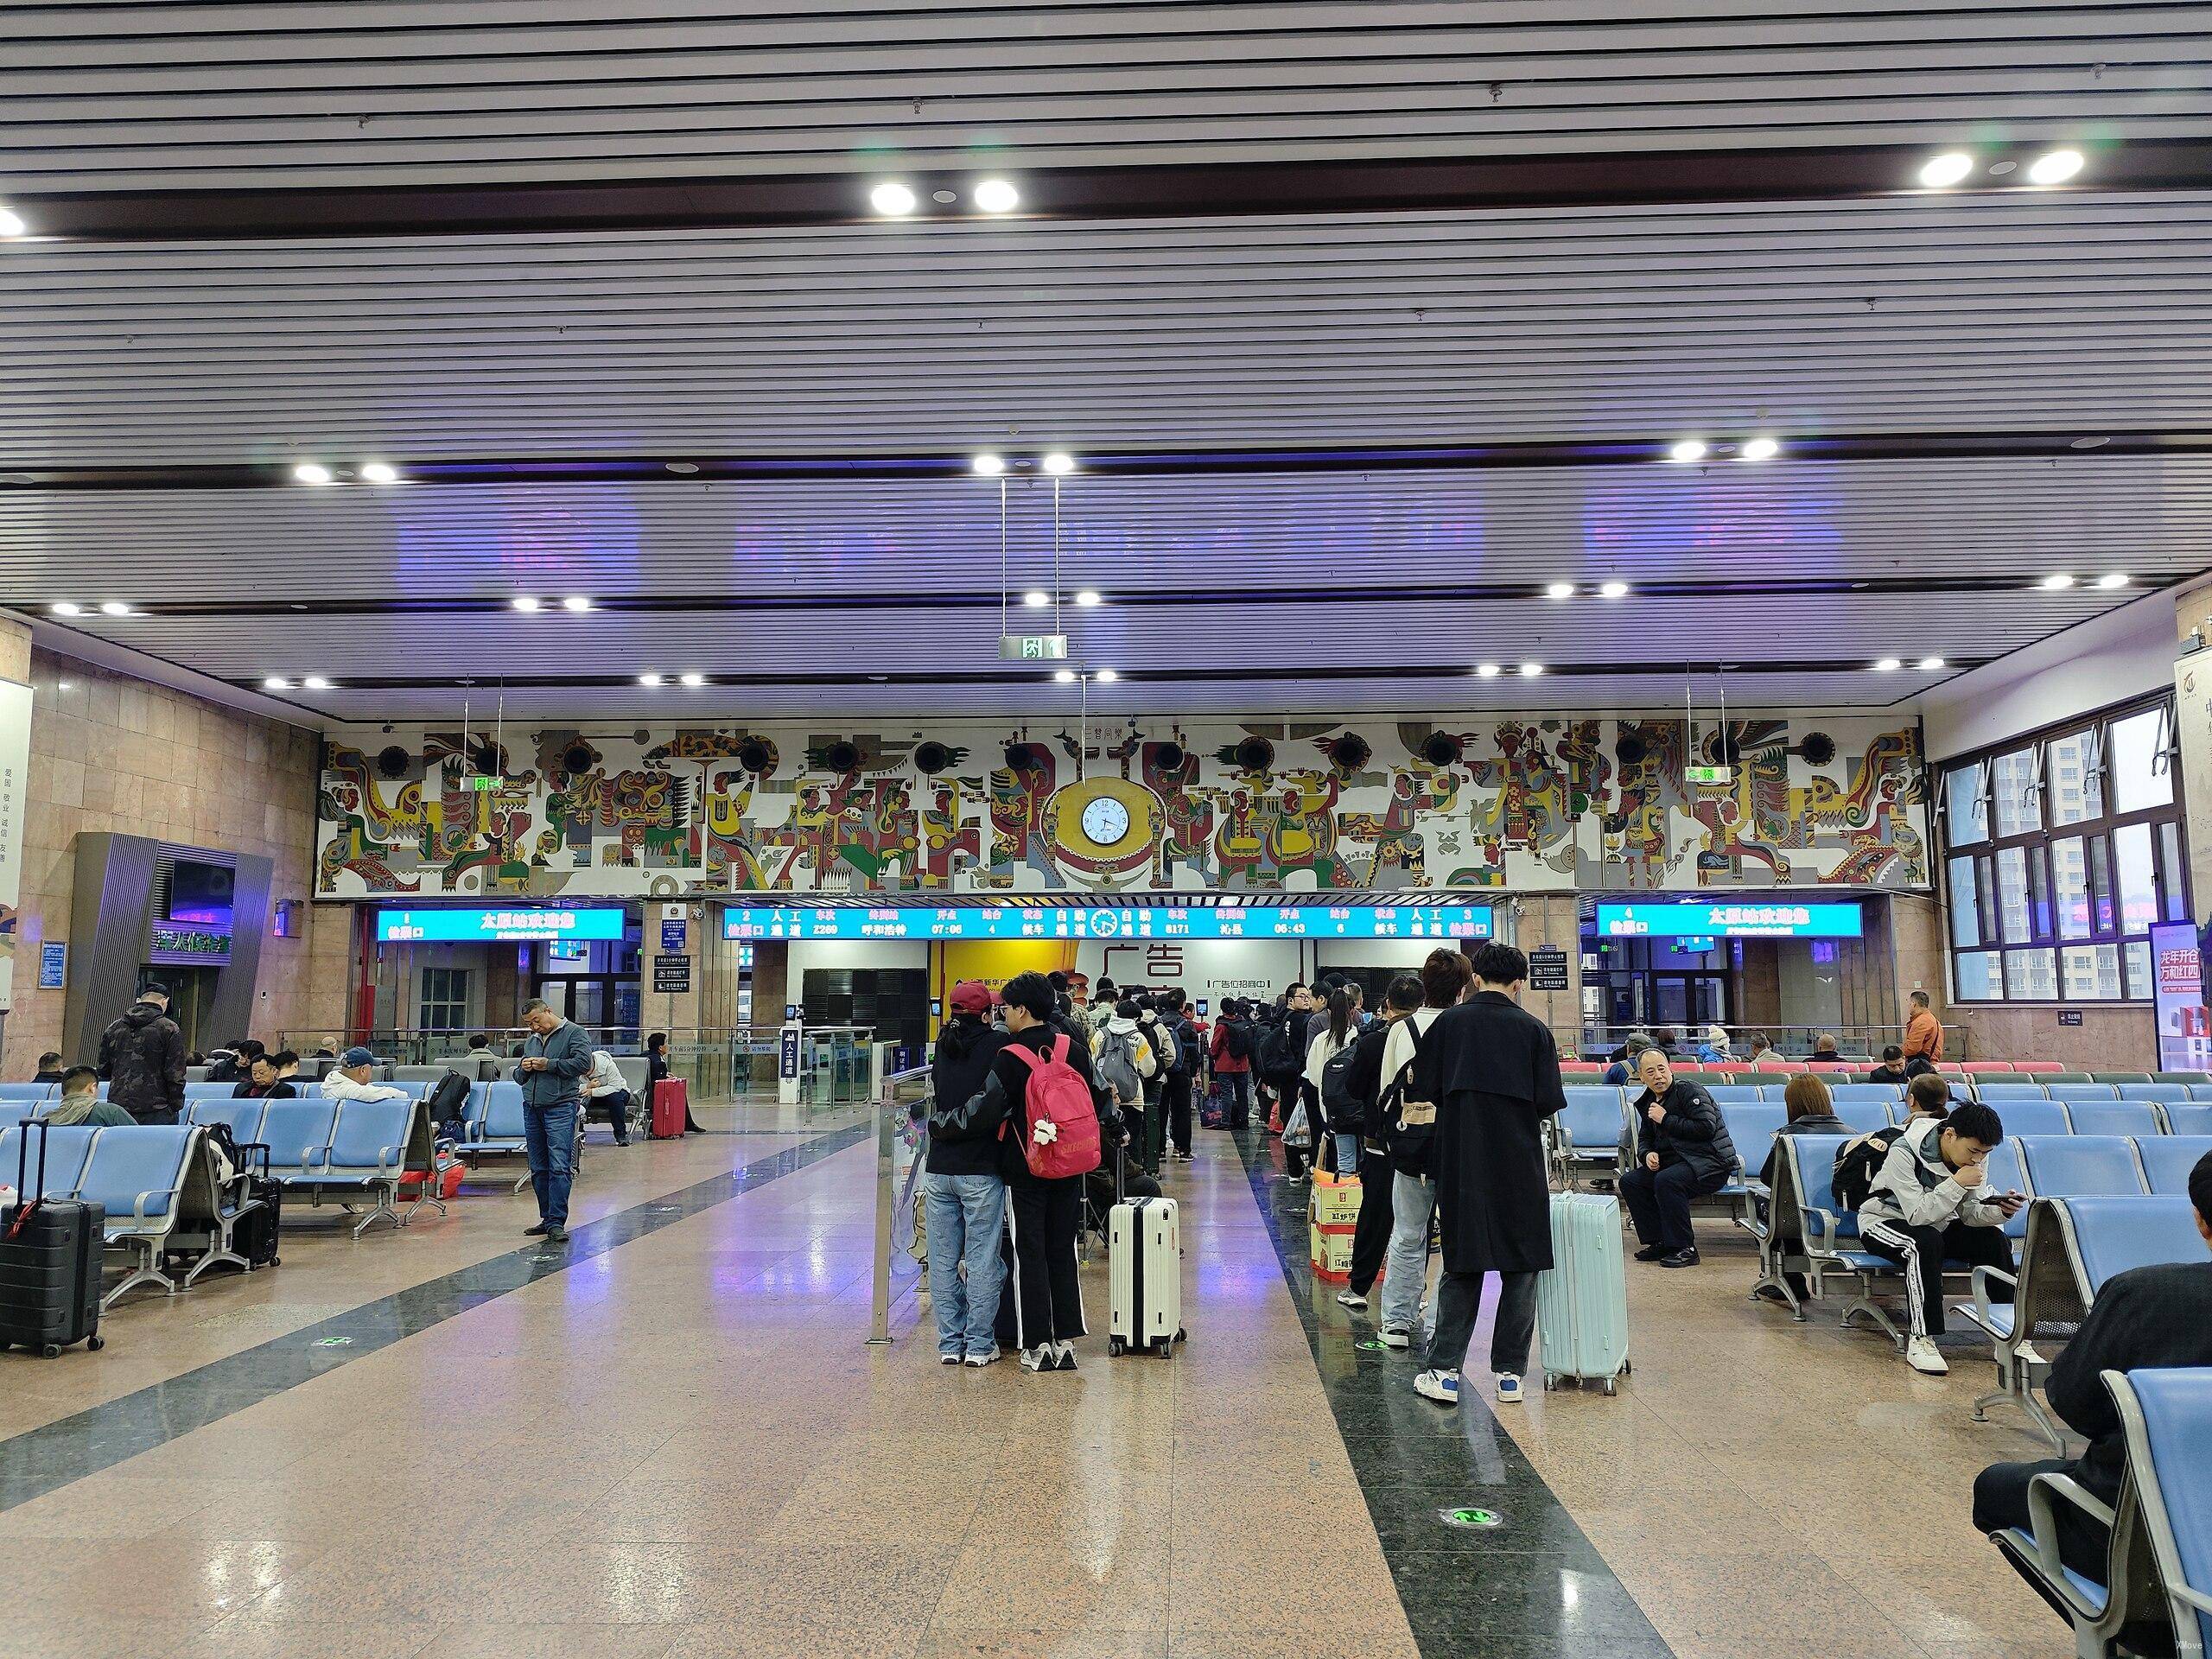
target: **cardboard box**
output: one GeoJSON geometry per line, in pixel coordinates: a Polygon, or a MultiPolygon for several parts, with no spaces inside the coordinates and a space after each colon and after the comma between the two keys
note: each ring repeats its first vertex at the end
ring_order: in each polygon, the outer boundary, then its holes
{"type": "Polygon", "coordinates": [[[1318,1171],[1313,1173],[1308,1218],[1320,1227],[1349,1226],[1357,1222],[1363,1192],[1358,1177],[1341,1177],[1318,1171]]]}
{"type": "Polygon", "coordinates": [[[1353,1249],[1354,1233],[1352,1228],[1332,1226],[1325,1229],[1316,1225],[1310,1228],[1310,1260],[1315,1277],[1332,1281],[1342,1281],[1349,1279],[1353,1249]]]}

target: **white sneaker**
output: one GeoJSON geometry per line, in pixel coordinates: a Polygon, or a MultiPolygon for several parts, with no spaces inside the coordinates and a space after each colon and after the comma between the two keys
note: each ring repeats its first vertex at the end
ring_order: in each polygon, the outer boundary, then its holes
{"type": "Polygon", "coordinates": [[[1906,1350],[1907,1363],[1915,1370],[1927,1375],[1936,1376],[1947,1375],[1950,1369],[1931,1338],[1916,1336],[1910,1339],[1906,1350]]]}
{"type": "Polygon", "coordinates": [[[957,1352],[940,1352],[939,1363],[944,1366],[957,1366],[961,1362],[961,1355],[957,1352]]]}
{"type": "Polygon", "coordinates": [[[984,1368],[996,1362],[1002,1355],[995,1346],[983,1353],[967,1355],[963,1363],[967,1367],[978,1369],[984,1368]]]}
{"type": "Polygon", "coordinates": [[[1339,1304],[1348,1308],[1363,1310],[1369,1306],[1367,1296],[1348,1289],[1338,1294],[1336,1299],[1339,1304]]]}
{"type": "Polygon", "coordinates": [[[1428,1400],[1449,1406],[1455,1406],[1459,1401],[1459,1376],[1457,1372],[1431,1370],[1421,1372],[1414,1379],[1414,1385],[1416,1392],[1428,1400]]]}
{"type": "Polygon", "coordinates": [[[1405,1329],[1386,1325],[1380,1333],[1380,1339],[1386,1347],[1402,1351],[1408,1349],[1411,1345],[1411,1334],[1405,1329]]]}
{"type": "Polygon", "coordinates": [[[1020,1356],[1020,1369],[1027,1372],[1034,1373],[1057,1369],[1057,1351],[1053,1346],[1047,1344],[1039,1347],[1022,1350],[1020,1356]]]}
{"type": "Polygon", "coordinates": [[[1498,1374],[1496,1380],[1496,1399],[1500,1403],[1519,1403],[1522,1399],[1522,1378],[1516,1374],[1498,1374]]]}

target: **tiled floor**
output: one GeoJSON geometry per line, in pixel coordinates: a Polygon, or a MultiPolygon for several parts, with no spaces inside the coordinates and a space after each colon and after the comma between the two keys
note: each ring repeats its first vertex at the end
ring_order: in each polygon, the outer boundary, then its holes
{"type": "MultiPolygon", "coordinates": [[[[2024,1436],[1964,1421],[1980,1373],[1917,1380],[1870,1338],[1802,1325],[1740,1300],[1749,1271],[1716,1234],[1704,1269],[1634,1280],[1637,1372],[1618,1398],[1558,1395],[1507,1412],[1510,1437],[1478,1402],[1454,1418],[1411,1396],[1405,1359],[1356,1347],[1369,1330],[1279,1256],[1269,1222],[1281,1180],[1216,1134],[1169,1187],[1185,1205],[1187,1352],[1109,1362],[1096,1334],[1073,1376],[942,1370],[904,1297],[889,1350],[866,1348],[873,1224],[869,1147],[777,1155],[839,1128],[746,1114],[747,1134],[593,1154],[577,1211],[591,1249],[569,1268],[515,1256],[529,1205],[494,1185],[397,1236],[288,1234],[283,1268],[117,1314],[106,1353],[0,1362],[0,1659],[92,1655],[533,1659],[543,1656],[1239,1656],[1738,1655],[2061,1656],[2071,1644],[1967,1526],[1966,1484],[1989,1456],[2033,1454],[2024,1436]],[[142,1449],[79,1479],[69,1459],[125,1419],[142,1449]],[[1499,1533],[1447,1530],[1437,1508],[1471,1501],[1506,1514],[1499,1533]],[[365,1332],[287,1388],[314,1328],[365,1332]],[[226,1378],[215,1419],[160,1416],[211,1375],[226,1378]]],[[[1103,1325],[1103,1277],[1093,1266],[1090,1311],[1103,1325]]]]}

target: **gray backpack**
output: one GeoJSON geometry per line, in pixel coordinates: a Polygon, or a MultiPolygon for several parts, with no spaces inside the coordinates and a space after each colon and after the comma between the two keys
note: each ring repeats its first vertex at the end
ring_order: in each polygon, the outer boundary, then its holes
{"type": "Polygon", "coordinates": [[[1118,1101],[1134,1101],[1141,1097],[1141,1082],[1135,1063],[1134,1033],[1102,1030],[1092,1068],[1098,1082],[1111,1090],[1118,1101]]]}

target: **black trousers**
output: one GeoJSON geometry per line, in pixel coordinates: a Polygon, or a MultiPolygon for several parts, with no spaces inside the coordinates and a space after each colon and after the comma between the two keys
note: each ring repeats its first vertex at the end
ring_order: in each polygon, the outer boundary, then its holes
{"type": "MultiPolygon", "coordinates": [[[[1861,1223],[1862,1242],[1867,1249],[1903,1265],[1914,1288],[1910,1299],[1912,1335],[1940,1336],[1947,1327],[1943,1289],[1943,1267],[1946,1258],[1972,1266],[1991,1265],[2010,1273],[2014,1267],[2010,1241],[1999,1227],[1971,1227],[1955,1220],[1944,1227],[1909,1227],[1900,1221],[1882,1220],[1861,1223]]],[[[1989,1292],[1992,1302],[2011,1302],[2012,1287],[1993,1280],[1989,1292]]]]}
{"type": "Polygon", "coordinates": [[[1190,1076],[1171,1072],[1165,1080],[1161,1093],[1161,1103],[1166,1114],[1167,1132],[1176,1153],[1187,1154],[1191,1149],[1193,1080],[1190,1076]]]}
{"type": "Polygon", "coordinates": [[[588,1122],[595,1117],[612,1123],[617,1141],[626,1141],[629,1132],[628,1116],[633,1099],[626,1090],[608,1095],[588,1096],[586,1102],[585,1117],[588,1122]]]}
{"type": "Polygon", "coordinates": [[[1657,1246],[1670,1254],[1695,1246],[1690,1207],[1693,1198],[1711,1193],[1726,1183],[1725,1171],[1701,1179],[1687,1162],[1665,1165],[1656,1173],[1639,1163],[1619,1179],[1619,1195],[1628,1208],[1639,1241],[1646,1247],[1657,1246]]]}
{"type": "Polygon", "coordinates": [[[1225,1097],[1226,1125],[1230,1130],[1249,1128],[1253,1096],[1252,1078],[1249,1071],[1219,1071],[1216,1075],[1223,1085],[1225,1097]]]}
{"type": "Polygon", "coordinates": [[[1004,1348],[1034,1348],[1051,1342],[1073,1339],[1087,1333],[1078,1278],[1077,1237],[1082,1215],[1084,1178],[1072,1177],[1059,1180],[1010,1186],[1006,1253],[1010,1266],[996,1323],[997,1339],[1004,1348]]]}
{"type": "MultiPolygon", "coordinates": [[[[2014,1526],[2033,1534],[2027,1491],[2033,1477],[2044,1472],[2073,1473],[2076,1465],[2067,1460],[2056,1459],[2033,1462],[1999,1464],[1986,1468],[1975,1479],[1973,1494],[1973,1520],[1975,1529],[1986,1535],[2014,1526]]],[[[2109,1530],[2065,1499],[2057,1497],[2054,1502],[2061,1558],[2066,1566],[2099,1583],[2107,1581],[2109,1530]]]]}
{"type": "Polygon", "coordinates": [[[1358,1171],[1363,1190],[1357,1220],[1348,1287],[1364,1297],[1373,1287],[1385,1260],[1394,1225],[1393,1170],[1387,1155],[1363,1147],[1358,1171]]]}

